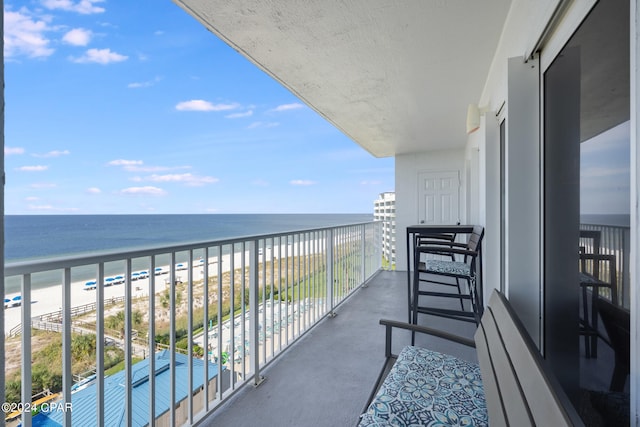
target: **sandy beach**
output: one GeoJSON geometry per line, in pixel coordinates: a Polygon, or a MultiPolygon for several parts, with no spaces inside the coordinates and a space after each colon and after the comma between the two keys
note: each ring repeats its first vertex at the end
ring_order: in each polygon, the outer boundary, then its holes
{"type": "MultiPolygon", "coordinates": [[[[31,318],[61,310],[63,294],[62,285],[36,289],[31,292],[31,318]]],[[[86,289],[85,281],[71,283],[71,306],[76,307],[96,303],[97,293],[95,289],[86,289]]],[[[11,330],[21,323],[22,313],[22,305],[18,306],[5,308],[5,335],[9,334],[11,330]]],[[[150,278],[131,280],[131,290],[132,298],[145,297],[149,295],[149,286],[150,278]]],[[[169,265],[161,266],[161,274],[155,274],[155,292],[159,293],[164,291],[169,284],[169,265]]],[[[105,301],[125,296],[125,284],[103,286],[105,301]]],[[[192,266],[192,278],[194,282],[203,280],[203,265],[192,266]]],[[[176,280],[186,282],[188,277],[187,265],[181,270],[176,269],[175,274],[176,280]]],[[[217,256],[209,259],[209,277],[217,275],[217,256]]],[[[230,255],[222,255],[222,271],[227,273],[230,269],[230,255]]],[[[233,264],[240,266],[241,256],[237,252],[233,264]]],[[[18,294],[13,293],[5,296],[10,299],[18,294]]]]}
{"type": "MultiPolygon", "coordinates": [[[[35,289],[31,293],[31,318],[61,310],[63,294],[61,285],[35,289]]],[[[71,283],[71,306],[76,307],[96,303],[97,290],[86,290],[85,281],[71,283]]],[[[22,312],[22,305],[13,307],[5,307],[5,335],[9,334],[12,329],[21,324],[22,312]]],[[[149,296],[149,278],[131,280],[131,292],[133,298],[149,296]]],[[[163,292],[169,284],[169,274],[170,266],[164,265],[162,269],[162,274],[155,274],[155,293],[163,292]]],[[[112,298],[124,297],[125,291],[125,284],[104,286],[104,300],[107,301],[112,298]]],[[[263,258],[268,262],[273,258],[272,254],[285,256],[285,245],[281,245],[279,252],[277,247],[267,248],[263,258]]],[[[203,280],[203,265],[196,265],[192,267],[192,278],[194,282],[203,280]]],[[[217,257],[211,257],[209,261],[209,277],[216,276],[218,271],[217,257]]],[[[222,272],[229,272],[231,268],[231,254],[222,255],[222,272]]],[[[176,280],[187,281],[189,267],[185,264],[184,269],[175,271],[176,280]]],[[[234,270],[242,266],[242,253],[236,251],[233,262],[234,270]]],[[[299,252],[289,245],[287,256],[297,256],[299,252]]],[[[249,265],[249,255],[248,250],[245,254],[245,265],[249,265]]],[[[10,299],[18,294],[14,293],[4,296],[10,299]]],[[[22,295],[23,304],[26,296],[22,295]]]]}

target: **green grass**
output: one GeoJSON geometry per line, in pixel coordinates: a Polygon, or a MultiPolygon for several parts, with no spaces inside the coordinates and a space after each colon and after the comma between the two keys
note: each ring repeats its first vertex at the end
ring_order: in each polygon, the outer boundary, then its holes
{"type": "MultiPolygon", "coordinates": [[[[125,364],[124,360],[105,371],[105,375],[107,376],[112,375],[125,369],[125,364]]],[[[132,365],[133,365],[139,362],[144,359],[133,357],[132,358],[132,365]]]]}

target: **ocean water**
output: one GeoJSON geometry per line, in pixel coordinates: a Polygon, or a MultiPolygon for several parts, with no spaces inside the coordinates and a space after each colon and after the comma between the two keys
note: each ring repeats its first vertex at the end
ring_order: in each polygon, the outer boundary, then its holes
{"type": "MultiPolygon", "coordinates": [[[[94,252],[154,247],[193,242],[197,242],[300,230],[373,221],[373,214],[190,214],[179,215],[5,215],[5,262],[10,262],[41,259],[62,256],[86,254],[94,252]]],[[[32,276],[32,287],[37,288],[59,285],[59,273],[41,273],[32,276]]],[[[95,277],[95,267],[74,269],[72,280],[89,280],[95,277]]],[[[20,290],[20,280],[16,277],[6,279],[5,286],[6,295],[20,290]]],[[[111,268],[107,265],[105,271],[107,275],[119,274],[118,265],[111,268]]],[[[158,264],[163,263],[159,257],[158,264]]]]}
{"type": "Polygon", "coordinates": [[[586,224],[604,225],[622,227],[630,227],[630,214],[583,214],[580,219],[581,223],[586,224]]]}
{"type": "Polygon", "coordinates": [[[374,220],[372,214],[221,214],[199,215],[191,215],[5,215],[5,260],[9,262],[13,261],[103,251],[167,245],[290,231],[363,222],[374,220]]]}

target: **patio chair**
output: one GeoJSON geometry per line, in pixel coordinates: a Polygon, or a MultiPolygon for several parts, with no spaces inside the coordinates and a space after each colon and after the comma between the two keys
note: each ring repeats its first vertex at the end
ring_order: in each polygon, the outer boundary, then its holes
{"type": "Polygon", "coordinates": [[[580,334],[584,336],[585,354],[586,358],[597,357],[597,342],[599,334],[598,327],[598,319],[597,300],[609,297],[614,306],[618,304],[617,287],[616,262],[616,256],[611,254],[587,253],[580,253],[580,268],[579,277],[582,296],[582,311],[580,319],[580,334]],[[602,290],[607,290],[609,295],[603,295],[602,290]]]}
{"type": "Polygon", "coordinates": [[[482,314],[483,301],[482,296],[481,263],[481,245],[484,234],[484,228],[480,226],[475,226],[470,234],[466,244],[440,239],[422,239],[421,244],[414,247],[414,275],[411,305],[409,309],[412,314],[412,323],[417,324],[417,318],[419,313],[478,323],[482,314]],[[429,298],[456,299],[460,300],[460,309],[436,307],[432,305],[420,305],[420,296],[429,298]],[[442,287],[455,287],[453,292],[443,292],[442,287]],[[465,307],[465,301],[470,301],[470,310],[465,307]],[[461,287],[461,279],[466,285],[466,290],[461,287]],[[430,258],[431,255],[438,255],[439,259],[430,258]],[[441,259],[447,256],[451,259],[441,259]]]}
{"type": "Polygon", "coordinates": [[[630,312],[627,310],[604,299],[600,298],[596,300],[596,306],[601,318],[609,339],[609,343],[614,351],[615,357],[615,363],[610,385],[610,391],[620,392],[624,390],[626,380],[630,372],[630,312]]]}

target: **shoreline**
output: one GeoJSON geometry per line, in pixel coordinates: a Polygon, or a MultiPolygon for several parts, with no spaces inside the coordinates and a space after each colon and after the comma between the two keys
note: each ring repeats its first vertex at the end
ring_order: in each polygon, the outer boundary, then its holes
{"type": "MultiPolygon", "coordinates": [[[[30,297],[31,301],[31,318],[38,317],[43,315],[60,311],[62,307],[62,283],[44,287],[32,288],[30,297]]],[[[96,303],[96,289],[89,290],[85,289],[85,283],[89,280],[80,280],[71,283],[71,308],[96,303]]],[[[22,323],[22,305],[4,308],[5,324],[5,338],[11,330],[22,323]]],[[[231,264],[236,269],[242,265],[243,256],[248,267],[248,252],[234,252],[233,264],[231,258],[231,254],[223,254],[221,259],[222,263],[221,272],[226,273],[231,270],[231,264]]],[[[149,278],[131,280],[131,295],[133,299],[149,296],[149,278]]],[[[203,265],[190,266],[185,262],[187,266],[184,270],[175,270],[175,279],[187,282],[188,274],[188,268],[192,268],[192,281],[198,281],[203,280],[203,265]]],[[[168,281],[170,265],[161,265],[163,274],[156,275],[155,290],[156,295],[164,291],[169,284],[168,281]]],[[[104,302],[112,298],[123,297],[125,292],[125,284],[104,286],[104,302]]],[[[288,245],[282,244],[279,252],[277,245],[273,247],[267,247],[264,254],[258,261],[259,266],[262,262],[269,262],[273,260],[273,256],[284,255],[284,248],[288,245]]],[[[217,264],[219,259],[217,255],[209,258],[209,277],[217,277],[218,269],[217,264]]],[[[300,249],[293,247],[289,244],[291,250],[287,250],[287,256],[312,255],[314,251],[300,254],[300,249]]],[[[4,296],[10,299],[14,296],[20,294],[15,292],[4,296]]]]}
{"type": "MultiPolygon", "coordinates": [[[[45,287],[36,288],[31,290],[31,318],[38,317],[46,314],[58,312],[62,309],[62,283],[45,287]]],[[[97,294],[96,289],[85,289],[86,280],[71,282],[71,308],[97,303],[97,294]]],[[[22,323],[22,305],[4,308],[5,324],[5,337],[9,334],[11,330],[22,323]]],[[[148,296],[150,278],[131,280],[131,295],[133,299],[148,296]]],[[[163,273],[155,275],[155,294],[162,292],[168,287],[169,270],[170,265],[161,266],[163,273]]],[[[123,297],[125,293],[125,283],[115,285],[103,286],[105,302],[113,298],[123,297]]],[[[192,267],[192,281],[203,280],[203,265],[192,267]]],[[[183,270],[175,270],[175,279],[185,282],[188,276],[188,267],[183,270]]],[[[230,271],[230,255],[222,255],[223,273],[230,271]]],[[[214,257],[209,260],[210,278],[218,274],[211,274],[211,267],[217,265],[218,258],[214,257]]],[[[9,299],[21,293],[11,293],[4,296],[9,299]]]]}

